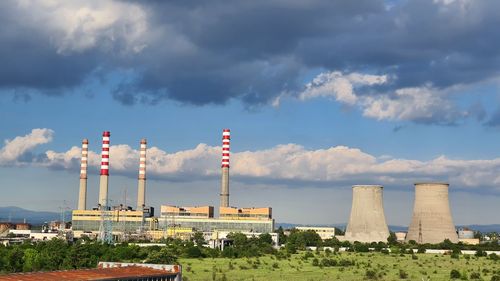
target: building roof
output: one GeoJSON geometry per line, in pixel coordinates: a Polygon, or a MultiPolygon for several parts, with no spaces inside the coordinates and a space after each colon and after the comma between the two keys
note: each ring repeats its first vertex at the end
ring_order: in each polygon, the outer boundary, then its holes
{"type": "Polygon", "coordinates": [[[142,277],[155,277],[174,276],[177,274],[169,271],[144,267],[134,266],[128,266],[126,267],[104,268],[60,271],[42,272],[19,273],[4,275],[0,275],[0,281],[21,280],[31,280],[35,281],[56,280],[65,281],[76,280],[80,281],[97,280],[116,280],[119,278],[142,277]]]}

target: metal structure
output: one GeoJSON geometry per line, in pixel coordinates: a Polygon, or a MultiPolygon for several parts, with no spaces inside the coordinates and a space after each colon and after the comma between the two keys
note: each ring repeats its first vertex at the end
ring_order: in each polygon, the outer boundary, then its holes
{"type": "Polygon", "coordinates": [[[419,243],[439,243],[447,239],[454,243],[458,243],[458,236],[452,218],[451,211],[449,205],[449,197],[448,192],[449,188],[449,184],[445,183],[415,183],[415,197],[413,215],[406,239],[407,242],[413,240],[419,243]]]}
{"type": "Polygon", "coordinates": [[[370,242],[386,242],[389,235],[389,230],[386,222],[383,205],[383,187],[379,185],[355,185],[351,187],[353,192],[352,207],[349,222],[346,229],[345,235],[345,239],[349,241],[370,242]]]}
{"type": "Polygon", "coordinates": [[[139,166],[138,185],[137,206],[137,210],[143,210],[145,206],[145,200],[146,178],[146,159],[147,141],[146,139],[142,139],[140,143],[140,151],[139,166]]]}
{"type": "Polygon", "coordinates": [[[230,164],[229,166],[230,150],[230,129],[223,129],[222,138],[222,166],[221,164],[222,172],[221,188],[220,199],[220,207],[229,207],[229,170],[230,164]]]}
{"type": "Polygon", "coordinates": [[[80,173],[80,181],[79,192],[78,209],[81,210],[85,210],[87,207],[87,178],[88,156],[88,141],[87,139],[83,139],[82,144],[81,166],[80,173]]]}
{"type": "Polygon", "coordinates": [[[112,243],[113,241],[113,237],[112,233],[113,229],[112,215],[111,211],[108,211],[109,207],[108,206],[108,200],[107,198],[105,204],[103,207],[100,211],[101,218],[100,222],[99,231],[99,239],[101,242],[108,243],[112,243]]]}
{"type": "Polygon", "coordinates": [[[108,188],[109,166],[109,159],[110,137],[110,131],[103,131],[102,146],[101,160],[100,181],[99,198],[100,210],[108,210],[108,188]]]}

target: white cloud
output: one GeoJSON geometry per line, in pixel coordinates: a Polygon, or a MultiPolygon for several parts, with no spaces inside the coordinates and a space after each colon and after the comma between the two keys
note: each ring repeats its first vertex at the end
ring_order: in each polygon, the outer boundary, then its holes
{"type": "MultiPolygon", "coordinates": [[[[361,87],[366,87],[387,84],[389,80],[387,75],[372,75],[359,73],[355,72],[346,74],[337,71],[322,73],[315,77],[311,82],[306,84],[304,90],[298,94],[299,100],[304,100],[321,97],[333,97],[338,102],[359,107],[362,111],[364,116],[380,120],[401,120],[425,123],[452,124],[461,118],[468,116],[469,112],[459,110],[456,105],[449,100],[448,96],[451,92],[459,90],[460,86],[455,86],[445,89],[437,89],[429,85],[424,85],[420,87],[403,88],[397,89],[393,92],[385,93],[379,93],[375,92],[361,95],[359,91],[361,87]]],[[[274,101],[273,106],[278,106],[281,98],[291,93],[284,93],[274,101]]]]}
{"type": "Polygon", "coordinates": [[[300,93],[299,98],[303,100],[319,97],[333,97],[338,101],[352,105],[358,101],[358,98],[354,91],[355,88],[361,86],[367,86],[385,84],[388,80],[387,75],[373,75],[357,73],[356,72],[345,75],[338,71],[322,73],[315,77],[310,83],[306,84],[304,91],[300,93]]]}
{"type": "Polygon", "coordinates": [[[402,120],[417,121],[438,120],[444,123],[451,123],[456,120],[467,115],[465,111],[461,112],[448,100],[444,98],[445,94],[441,91],[436,90],[429,86],[397,89],[393,96],[385,95],[364,97],[361,107],[363,108],[363,115],[380,120],[402,120]]]}
{"type": "Polygon", "coordinates": [[[113,1],[86,1],[78,0],[74,1],[54,0],[22,0],[17,2],[18,13],[25,25],[35,28],[43,28],[42,32],[47,33],[59,53],[80,52],[99,46],[111,48],[113,42],[125,43],[125,51],[140,52],[145,46],[144,36],[148,27],[146,12],[136,3],[113,1]]]}
{"type": "MultiPolygon", "coordinates": [[[[462,187],[499,189],[500,179],[498,172],[500,168],[500,158],[481,160],[470,160],[450,159],[444,156],[427,161],[394,158],[390,156],[377,157],[359,149],[342,146],[336,146],[325,149],[309,150],[297,144],[283,144],[265,150],[237,152],[231,154],[231,175],[234,180],[252,180],[274,184],[282,184],[307,182],[312,183],[370,183],[398,185],[411,185],[414,181],[437,180],[445,180],[462,187]]],[[[194,148],[176,152],[167,152],[157,147],[148,148],[147,175],[161,180],[194,181],[204,178],[217,178],[220,173],[221,147],[200,144],[194,148]]],[[[16,162],[16,158],[38,145],[51,141],[53,132],[47,129],[34,129],[31,134],[7,142],[1,153],[4,165],[25,165],[25,162],[16,162]]],[[[110,149],[110,171],[112,175],[119,174],[135,178],[137,176],[139,151],[127,145],[113,145],[110,149]]],[[[80,148],[74,147],[65,152],[46,151],[40,160],[33,161],[32,165],[50,168],[66,169],[77,175],[79,168],[80,148]]],[[[99,166],[100,158],[99,153],[89,151],[89,166],[96,172],[99,166]]]]}
{"type": "Polygon", "coordinates": [[[11,140],[6,140],[4,147],[0,151],[0,164],[3,164],[15,161],[25,153],[31,150],[40,144],[44,144],[52,141],[53,136],[54,132],[52,130],[43,128],[44,129],[33,129],[30,134],[23,136],[19,136],[11,140]]]}

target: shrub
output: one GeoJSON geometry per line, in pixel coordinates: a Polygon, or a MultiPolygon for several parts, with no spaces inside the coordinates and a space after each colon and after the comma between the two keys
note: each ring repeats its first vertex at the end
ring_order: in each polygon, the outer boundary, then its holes
{"type": "Polygon", "coordinates": [[[470,274],[470,279],[481,279],[481,277],[480,273],[476,272],[474,272],[470,274]]]}
{"type": "Polygon", "coordinates": [[[311,251],[307,251],[304,255],[304,257],[303,255],[304,259],[306,259],[314,257],[314,255],[311,251]]]}
{"type": "Polygon", "coordinates": [[[319,260],[316,258],[314,258],[312,262],[313,267],[314,266],[318,266],[319,264],[319,260]]]}
{"type": "Polygon", "coordinates": [[[399,269],[399,278],[402,279],[407,279],[408,277],[408,273],[405,271],[401,269],[399,269]]]}
{"type": "Polygon", "coordinates": [[[274,263],[273,263],[272,267],[275,269],[279,268],[279,264],[276,262],[274,263]]]}
{"type": "Polygon", "coordinates": [[[424,245],[419,245],[418,248],[417,253],[425,253],[426,251],[426,249],[424,245]]]}
{"type": "Polygon", "coordinates": [[[488,256],[489,258],[490,259],[494,261],[498,261],[500,259],[498,255],[496,253],[492,253],[488,256]]]}
{"type": "Polygon", "coordinates": [[[372,280],[376,280],[378,277],[377,272],[374,270],[366,270],[365,275],[366,279],[372,280]]]}
{"type": "Polygon", "coordinates": [[[461,275],[459,271],[455,269],[452,269],[450,272],[450,278],[453,279],[460,279],[461,277],[461,275]]]}
{"type": "Polygon", "coordinates": [[[354,261],[347,260],[345,259],[340,259],[338,263],[339,266],[348,267],[346,266],[351,266],[355,265],[354,261]]]}
{"type": "Polygon", "coordinates": [[[500,281],[500,275],[493,275],[490,280],[491,281],[500,281]]]}
{"type": "Polygon", "coordinates": [[[475,255],[477,257],[482,257],[487,256],[487,254],[484,250],[478,249],[477,248],[475,255]]]}

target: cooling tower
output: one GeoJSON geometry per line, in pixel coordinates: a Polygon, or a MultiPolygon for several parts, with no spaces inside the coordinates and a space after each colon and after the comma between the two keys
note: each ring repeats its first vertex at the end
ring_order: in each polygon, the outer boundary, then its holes
{"type": "Polygon", "coordinates": [[[78,206],[78,210],[85,210],[86,208],[87,192],[87,174],[88,152],[88,140],[83,138],[82,145],[81,165],[80,178],[79,195],[78,206]]]}
{"type": "Polygon", "coordinates": [[[146,139],[142,139],[140,143],[140,154],[139,165],[138,186],[137,211],[142,210],[143,210],[145,206],[145,199],[146,177],[146,157],[147,141],[146,139]]]}
{"type": "Polygon", "coordinates": [[[220,197],[220,207],[229,207],[229,166],[230,144],[230,129],[224,129],[222,135],[222,163],[221,167],[222,169],[221,192],[220,197]]]}
{"type": "Polygon", "coordinates": [[[383,187],[379,185],[354,185],[352,188],[353,194],[352,205],[350,217],[345,234],[345,240],[351,241],[368,242],[386,242],[389,236],[389,232],[384,213],[383,202],[383,187]]]}
{"type": "Polygon", "coordinates": [[[101,164],[100,179],[99,200],[99,204],[101,209],[106,209],[108,206],[108,188],[109,166],[109,158],[110,136],[110,132],[106,130],[103,134],[102,143],[101,164]]]}
{"type": "Polygon", "coordinates": [[[415,183],[415,197],[413,215],[411,223],[406,237],[406,241],[414,240],[418,243],[439,243],[447,239],[454,243],[458,243],[458,237],[453,222],[449,205],[449,201],[448,192],[449,184],[445,183],[415,183]]]}

